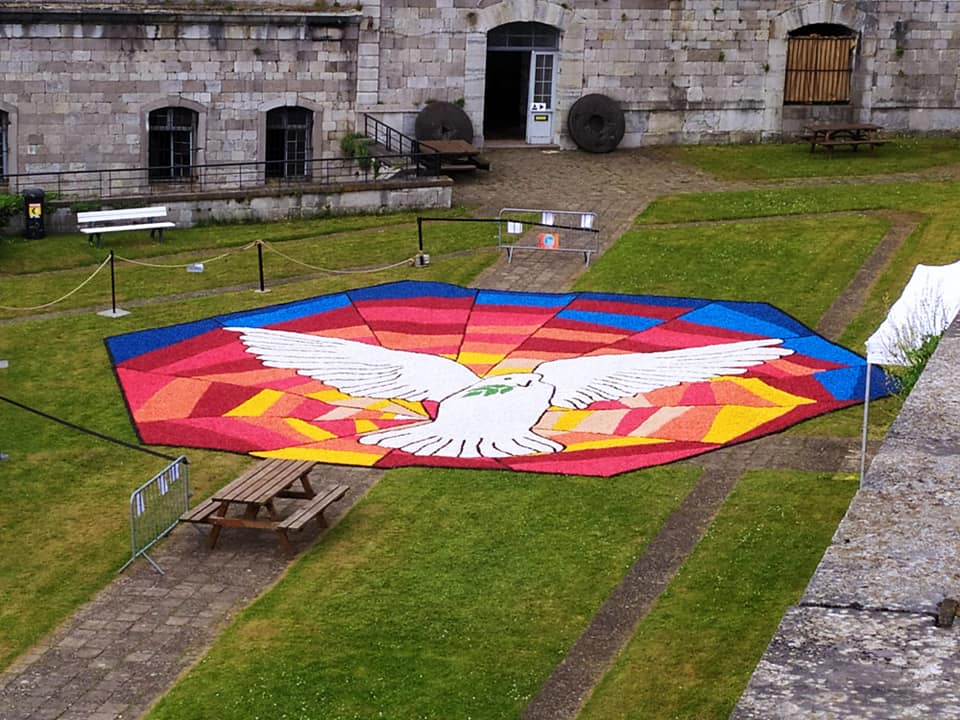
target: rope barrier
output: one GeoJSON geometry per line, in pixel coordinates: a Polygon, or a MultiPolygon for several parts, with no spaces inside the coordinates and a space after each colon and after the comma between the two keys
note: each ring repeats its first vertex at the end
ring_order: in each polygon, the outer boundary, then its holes
{"type": "Polygon", "coordinates": [[[127,258],[120,256],[116,256],[117,259],[130,264],[146,267],[166,269],[183,269],[197,263],[207,264],[218,261],[236,253],[248,250],[257,245],[261,241],[255,240],[245,245],[230,249],[226,252],[212,258],[181,264],[165,264],[151,263],[127,258]]]}
{"type": "Polygon", "coordinates": [[[35,414],[39,416],[70,428],[113,443],[144,453],[172,461],[176,461],[178,458],[142,447],[98,432],[57,417],[36,409],[6,397],[0,395],[0,401],[4,401],[19,408],[35,414]]]}
{"type": "Polygon", "coordinates": [[[331,275],[348,275],[374,273],[416,263],[414,258],[406,258],[395,263],[377,267],[352,270],[337,270],[315,266],[292,257],[262,240],[254,240],[242,246],[230,249],[226,252],[208,259],[181,264],[166,264],[152,263],[114,255],[108,256],[96,269],[92,274],[75,288],[58,299],[39,305],[27,307],[21,307],[0,305],[0,310],[13,311],[34,311],[49,308],[67,299],[84,287],[110,262],[111,257],[129,264],[145,267],[163,269],[182,269],[198,263],[207,264],[221,260],[239,252],[246,251],[254,247],[264,247],[288,261],[309,269],[331,275]]]}
{"type": "Polygon", "coordinates": [[[78,286],[60,298],[45,304],[29,307],[16,307],[0,305],[0,309],[11,311],[30,311],[48,308],[68,298],[80,290],[94,278],[110,261],[109,255],[92,274],[78,286]]]}
{"type": "Polygon", "coordinates": [[[262,245],[271,251],[289,261],[315,271],[323,272],[332,275],[341,275],[360,274],[378,272],[413,263],[415,258],[407,258],[401,261],[391,264],[379,267],[353,270],[336,270],[314,266],[294,258],[278,250],[265,241],[260,241],[262,245]]]}

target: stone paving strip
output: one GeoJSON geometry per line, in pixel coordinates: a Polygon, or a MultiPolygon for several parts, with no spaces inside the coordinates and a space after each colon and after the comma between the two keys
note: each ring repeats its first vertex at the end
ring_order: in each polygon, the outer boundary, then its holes
{"type": "MultiPolygon", "coordinates": [[[[54,633],[22,657],[0,677],[0,720],[108,720],[139,717],[204,653],[221,629],[243,608],[272,586],[290,564],[271,533],[224,531],[224,541],[212,552],[206,546],[206,530],[180,526],[150,553],[166,574],[160,575],[146,561],[137,561],[54,633]]],[[[310,476],[315,489],[341,483],[349,486],[348,494],[324,512],[329,526],[333,527],[383,474],[363,468],[317,465],[310,476]]],[[[290,538],[299,550],[318,539],[314,523],[290,538]]]]}

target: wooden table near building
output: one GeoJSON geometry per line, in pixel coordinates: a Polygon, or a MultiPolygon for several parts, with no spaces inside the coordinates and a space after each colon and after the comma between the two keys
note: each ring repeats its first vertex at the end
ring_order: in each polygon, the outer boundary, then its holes
{"type": "Polygon", "coordinates": [[[490,163],[481,156],[481,151],[470,143],[459,139],[452,140],[422,140],[418,142],[420,153],[427,156],[434,156],[432,160],[438,173],[441,169],[482,169],[489,170],[490,163]]]}
{"type": "Polygon", "coordinates": [[[295,552],[287,535],[288,531],[302,529],[312,518],[325,527],[322,513],[329,505],[344,496],[348,488],[340,484],[317,494],[307,477],[315,463],[308,461],[295,461],[272,459],[259,463],[216,492],[207,500],[181,516],[181,521],[213,525],[208,540],[209,548],[215,548],[223,527],[234,527],[276,531],[282,548],[289,553],[295,552]],[[282,517],[275,506],[276,498],[286,498],[298,501],[289,515],[282,517]]]}
{"type": "Polygon", "coordinates": [[[889,141],[879,136],[883,126],[870,123],[830,123],[826,124],[811,124],[803,127],[805,134],[804,139],[810,142],[810,153],[814,152],[818,144],[827,150],[828,159],[832,157],[833,148],[839,145],[851,146],[855,152],[862,145],[867,145],[872,149],[877,146],[885,144],[889,141]]]}

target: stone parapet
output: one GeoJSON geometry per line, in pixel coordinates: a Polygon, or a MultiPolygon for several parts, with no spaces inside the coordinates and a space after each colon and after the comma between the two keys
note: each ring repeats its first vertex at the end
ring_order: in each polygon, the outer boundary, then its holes
{"type": "Polygon", "coordinates": [[[935,626],[942,600],[960,596],[960,407],[957,389],[960,360],[960,322],[955,322],[945,335],[871,464],[859,490],[798,605],[787,612],[730,719],[735,720],[811,720],[830,717],[839,720],[897,720],[901,718],[960,718],[960,688],[956,684],[956,668],[960,660],[960,623],[949,627],[935,626]]]}

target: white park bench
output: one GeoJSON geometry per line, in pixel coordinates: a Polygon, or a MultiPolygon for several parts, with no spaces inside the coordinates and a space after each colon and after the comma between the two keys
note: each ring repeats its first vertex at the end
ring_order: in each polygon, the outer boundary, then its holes
{"type": "Polygon", "coordinates": [[[167,215],[167,208],[163,206],[153,206],[153,207],[77,212],[77,219],[79,230],[88,236],[88,240],[91,244],[95,242],[97,247],[101,247],[101,237],[103,233],[115,232],[142,229],[149,229],[152,239],[157,232],[162,243],[164,229],[175,227],[175,223],[164,219],[167,215]]]}

